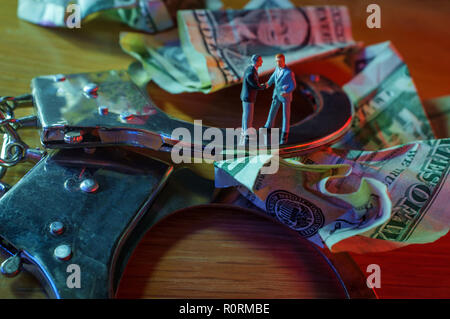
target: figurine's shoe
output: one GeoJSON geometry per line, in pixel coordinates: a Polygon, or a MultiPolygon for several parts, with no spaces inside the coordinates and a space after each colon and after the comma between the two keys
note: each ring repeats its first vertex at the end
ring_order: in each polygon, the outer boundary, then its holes
{"type": "Polygon", "coordinates": [[[282,136],[280,140],[280,145],[282,145],[287,144],[288,138],[288,133],[286,133],[282,132],[282,136]]]}

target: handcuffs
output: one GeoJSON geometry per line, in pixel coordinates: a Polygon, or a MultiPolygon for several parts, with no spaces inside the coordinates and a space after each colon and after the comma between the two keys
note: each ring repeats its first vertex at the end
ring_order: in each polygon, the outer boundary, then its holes
{"type": "MultiPolygon", "coordinates": [[[[119,281],[131,253],[145,232],[165,216],[178,210],[195,205],[211,203],[215,195],[213,182],[198,176],[187,169],[175,169],[172,164],[134,152],[129,148],[144,149],[169,153],[179,141],[171,135],[173,130],[181,127],[194,134],[194,124],[174,118],[160,110],[146,93],[133,83],[126,71],[113,71],[35,77],[31,83],[32,93],[28,95],[0,98],[0,126],[4,134],[0,158],[0,179],[5,173],[6,169],[26,160],[38,162],[14,187],[0,182],[0,245],[12,255],[0,267],[5,276],[15,276],[22,268],[39,278],[49,298],[110,298],[115,296],[119,281]],[[30,148],[20,138],[19,129],[26,126],[39,127],[43,150],[30,148]],[[68,288],[66,266],[75,263],[83,270],[83,285],[78,289],[68,288]],[[196,196],[175,195],[166,185],[170,180],[189,181],[189,188],[196,196]],[[15,108],[32,102],[36,115],[15,119],[14,114],[15,108]],[[159,198],[164,198],[165,202],[156,204],[159,198]]],[[[279,148],[279,156],[289,156],[331,144],[343,136],[350,127],[353,115],[353,107],[345,92],[333,82],[319,75],[298,76],[292,104],[293,112],[300,100],[311,105],[314,113],[291,126],[288,142],[279,148]]],[[[193,150],[203,150],[209,141],[189,143],[193,150]]],[[[193,156],[200,156],[193,151],[193,156]]]]}

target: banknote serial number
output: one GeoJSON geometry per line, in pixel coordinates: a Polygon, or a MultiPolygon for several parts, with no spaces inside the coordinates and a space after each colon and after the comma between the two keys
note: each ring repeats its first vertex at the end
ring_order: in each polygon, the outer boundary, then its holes
{"type": "Polygon", "coordinates": [[[212,316],[213,317],[215,313],[230,314],[270,314],[270,309],[269,304],[254,303],[249,304],[247,303],[225,303],[221,306],[223,307],[211,305],[195,305],[187,303],[179,307],[179,314],[193,314],[200,315],[208,317],[212,316]]]}

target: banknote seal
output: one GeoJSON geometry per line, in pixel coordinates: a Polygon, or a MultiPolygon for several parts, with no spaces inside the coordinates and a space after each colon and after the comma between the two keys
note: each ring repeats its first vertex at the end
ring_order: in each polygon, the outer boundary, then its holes
{"type": "Polygon", "coordinates": [[[321,209],[311,202],[295,194],[282,190],[273,191],[267,198],[266,203],[266,211],[271,215],[298,232],[303,237],[310,237],[316,234],[320,228],[324,225],[324,216],[321,209]]]}

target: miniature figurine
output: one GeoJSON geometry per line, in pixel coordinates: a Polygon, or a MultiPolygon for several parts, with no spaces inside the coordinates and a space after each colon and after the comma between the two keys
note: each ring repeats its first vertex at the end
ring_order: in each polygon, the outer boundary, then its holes
{"type": "Polygon", "coordinates": [[[262,65],[263,61],[261,56],[257,55],[253,55],[251,58],[251,63],[246,69],[243,77],[242,88],[240,97],[241,97],[243,109],[242,118],[242,134],[245,140],[245,144],[249,141],[248,129],[252,127],[253,123],[253,118],[254,104],[256,100],[257,90],[262,90],[267,88],[267,84],[260,84],[259,81],[257,72],[258,68],[262,65]]]}
{"type": "Polygon", "coordinates": [[[287,144],[290,125],[290,107],[292,99],[292,93],[296,86],[295,75],[285,64],[285,58],[283,54],[278,54],[275,56],[277,67],[269,79],[266,85],[267,88],[274,84],[275,84],[270,111],[264,128],[272,128],[277,114],[280,103],[283,105],[283,118],[280,144],[287,144]]]}

